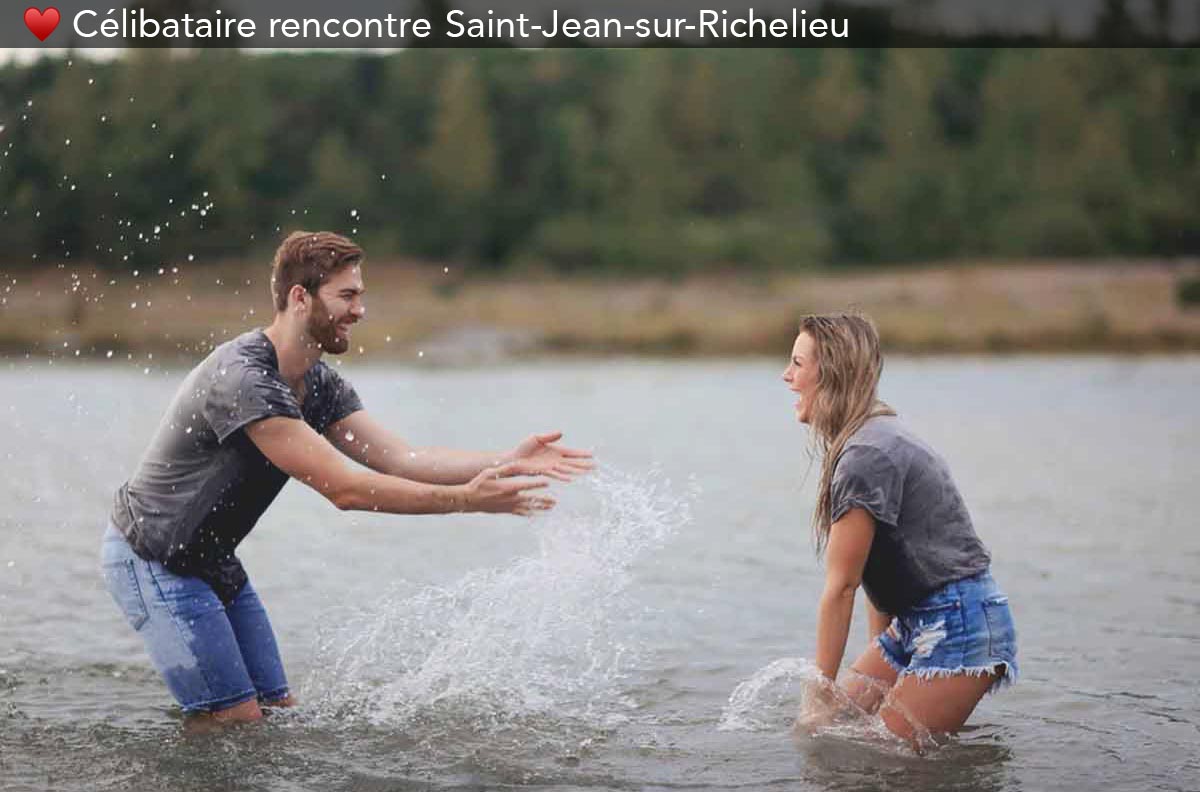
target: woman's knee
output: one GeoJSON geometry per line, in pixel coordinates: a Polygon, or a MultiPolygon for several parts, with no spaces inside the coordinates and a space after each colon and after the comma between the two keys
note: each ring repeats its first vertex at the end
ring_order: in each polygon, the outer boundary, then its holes
{"type": "Polygon", "coordinates": [[[908,675],[890,690],[879,710],[883,722],[893,734],[911,743],[918,751],[934,735],[950,734],[958,731],[971,714],[991,683],[995,680],[995,675],[956,674],[932,679],[922,679],[915,675],[908,675]]]}
{"type": "Polygon", "coordinates": [[[888,696],[880,707],[878,713],[883,723],[893,735],[908,743],[919,752],[924,741],[928,738],[929,730],[913,716],[912,712],[900,701],[893,697],[888,696]]]}
{"type": "Polygon", "coordinates": [[[892,687],[892,680],[878,678],[865,673],[852,666],[843,671],[838,677],[838,684],[855,703],[864,711],[869,714],[875,713],[885,699],[892,687]]]}

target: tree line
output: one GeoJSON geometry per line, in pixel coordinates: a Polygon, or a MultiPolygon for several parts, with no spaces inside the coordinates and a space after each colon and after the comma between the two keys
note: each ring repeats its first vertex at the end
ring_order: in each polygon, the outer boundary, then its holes
{"type": "Polygon", "coordinates": [[[373,255],[578,272],[675,273],[709,269],[837,267],[969,257],[1194,256],[1200,249],[1200,52],[1194,49],[877,49],[411,50],[390,54],[129,51],[120,59],[100,63],[72,55],[0,68],[0,238],[8,264],[70,260],[124,268],[260,254],[291,228],[328,228],[355,235],[373,255]]]}

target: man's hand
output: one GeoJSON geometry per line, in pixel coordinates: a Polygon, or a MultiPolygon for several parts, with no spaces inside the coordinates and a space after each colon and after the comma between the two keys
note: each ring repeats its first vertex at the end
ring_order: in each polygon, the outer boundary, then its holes
{"type": "Polygon", "coordinates": [[[546,487],[548,483],[545,479],[526,477],[539,474],[534,465],[524,462],[512,462],[499,466],[485,469],[462,488],[466,498],[462,511],[497,513],[509,513],[526,517],[537,511],[547,511],[556,505],[555,499],[547,495],[532,495],[528,491],[546,487]]]}
{"type": "Polygon", "coordinates": [[[511,461],[527,464],[526,472],[530,475],[541,475],[568,482],[594,468],[591,452],[567,448],[555,444],[562,436],[562,431],[542,434],[535,434],[522,441],[507,457],[511,461]]]}

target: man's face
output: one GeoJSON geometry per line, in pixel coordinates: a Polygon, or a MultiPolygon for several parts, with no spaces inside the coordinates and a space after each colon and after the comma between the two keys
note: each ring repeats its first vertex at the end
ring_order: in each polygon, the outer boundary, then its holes
{"type": "Polygon", "coordinates": [[[359,266],[351,266],[343,269],[326,280],[314,295],[306,329],[309,335],[324,353],[341,354],[349,348],[350,338],[350,327],[366,315],[363,300],[364,286],[359,266]]]}

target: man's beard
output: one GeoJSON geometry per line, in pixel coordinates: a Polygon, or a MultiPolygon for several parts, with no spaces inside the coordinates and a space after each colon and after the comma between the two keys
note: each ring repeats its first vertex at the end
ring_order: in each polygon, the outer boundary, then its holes
{"type": "Polygon", "coordinates": [[[349,337],[339,337],[337,333],[337,325],[321,300],[314,295],[313,311],[309,318],[306,329],[309,335],[323,352],[331,354],[340,354],[346,352],[349,346],[349,337]]]}

